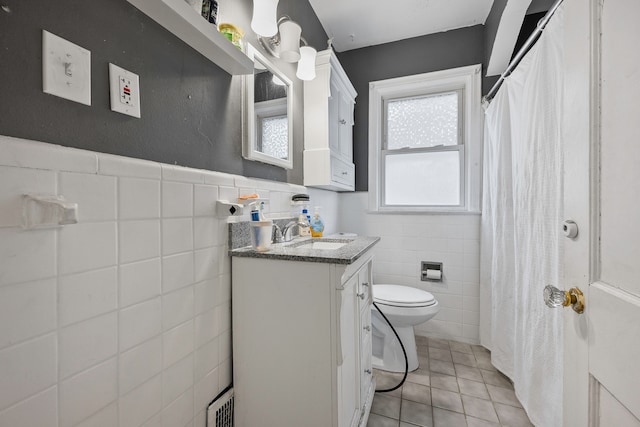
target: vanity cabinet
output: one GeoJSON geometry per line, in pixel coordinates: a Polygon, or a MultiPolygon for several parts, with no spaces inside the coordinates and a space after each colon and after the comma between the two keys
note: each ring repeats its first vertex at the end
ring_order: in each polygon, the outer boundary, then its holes
{"type": "Polygon", "coordinates": [[[355,99],[357,94],[332,49],[329,49],[318,53],[316,61],[316,79],[304,82],[304,185],[340,191],[353,191],[355,187],[355,167],[353,163],[353,132],[355,99]]]}
{"type": "Polygon", "coordinates": [[[371,326],[370,322],[372,255],[369,250],[351,264],[341,264],[242,257],[232,257],[233,360],[236,427],[272,426],[287,427],[366,427],[375,388],[371,365],[371,326]]]}

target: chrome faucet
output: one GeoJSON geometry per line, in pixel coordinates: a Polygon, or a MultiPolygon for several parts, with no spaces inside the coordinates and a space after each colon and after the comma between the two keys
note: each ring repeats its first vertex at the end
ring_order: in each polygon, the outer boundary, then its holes
{"type": "Polygon", "coordinates": [[[286,242],[291,241],[293,238],[292,227],[301,225],[302,224],[297,221],[290,221],[290,222],[286,224],[282,231],[283,239],[286,242]]]}
{"type": "Polygon", "coordinates": [[[292,228],[295,226],[305,226],[309,225],[303,222],[293,221],[288,222],[281,231],[280,227],[276,224],[273,225],[273,232],[272,237],[273,243],[279,243],[288,242],[293,239],[292,228]]]}

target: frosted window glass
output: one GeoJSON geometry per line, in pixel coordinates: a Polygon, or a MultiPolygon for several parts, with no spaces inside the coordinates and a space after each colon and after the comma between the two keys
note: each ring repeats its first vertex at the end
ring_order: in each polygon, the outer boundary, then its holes
{"type": "Polygon", "coordinates": [[[460,205],[460,154],[458,150],[452,151],[418,153],[406,154],[386,154],[385,159],[385,205],[407,206],[418,205],[455,206],[460,205]]]}
{"type": "Polygon", "coordinates": [[[387,102],[387,149],[397,149],[406,147],[417,148],[432,147],[438,145],[458,145],[459,126],[458,107],[458,92],[421,97],[392,100],[387,102]]]}
{"type": "Polygon", "coordinates": [[[262,147],[258,151],[270,156],[281,159],[288,159],[288,120],[287,116],[277,117],[263,118],[261,122],[262,126],[261,141],[262,147]]]}

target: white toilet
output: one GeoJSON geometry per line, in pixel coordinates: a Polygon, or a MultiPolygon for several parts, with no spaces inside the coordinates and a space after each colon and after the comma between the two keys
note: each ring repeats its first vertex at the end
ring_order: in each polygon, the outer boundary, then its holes
{"type": "MultiPolygon", "coordinates": [[[[417,369],[419,365],[413,327],[430,319],[438,313],[439,309],[438,303],[432,294],[422,290],[406,286],[383,284],[373,285],[373,300],[391,323],[398,334],[405,348],[407,355],[409,372],[417,369]]],[[[405,359],[401,348],[395,335],[376,308],[372,306],[372,320],[373,334],[372,348],[373,356],[372,360],[374,368],[392,372],[404,372],[405,366],[405,359]]]]}

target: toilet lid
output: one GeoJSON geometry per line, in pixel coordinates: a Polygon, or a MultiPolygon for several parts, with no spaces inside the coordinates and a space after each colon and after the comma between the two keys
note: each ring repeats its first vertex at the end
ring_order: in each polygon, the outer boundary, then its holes
{"type": "Polygon", "coordinates": [[[396,285],[379,284],[373,286],[373,291],[374,301],[381,304],[400,307],[422,307],[435,304],[436,301],[433,295],[428,292],[415,288],[411,287],[396,285]]]}

